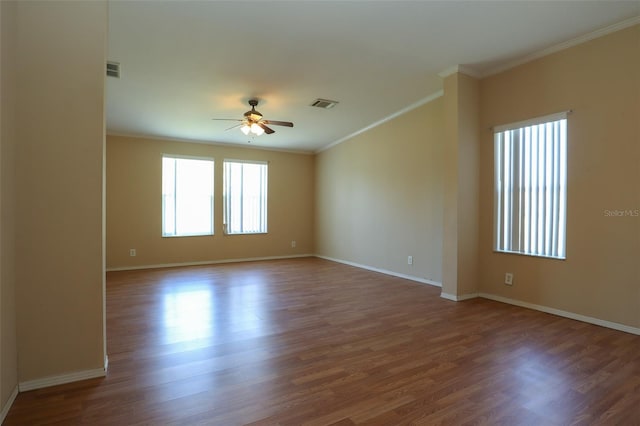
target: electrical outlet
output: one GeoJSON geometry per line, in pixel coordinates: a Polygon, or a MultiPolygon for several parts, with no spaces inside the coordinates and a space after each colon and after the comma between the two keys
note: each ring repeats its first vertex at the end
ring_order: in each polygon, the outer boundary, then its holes
{"type": "Polygon", "coordinates": [[[136,255],[136,249],[130,249],[130,255],[131,257],[135,257],[136,255]]]}
{"type": "Polygon", "coordinates": [[[407,261],[408,265],[412,265],[413,263],[413,256],[408,256],[407,261]]]}
{"type": "Polygon", "coordinates": [[[509,286],[513,285],[513,273],[505,273],[505,277],[504,282],[505,285],[509,285],[509,286]]]}
{"type": "Polygon", "coordinates": [[[296,242],[297,241],[293,240],[291,242],[291,247],[294,248],[296,247],[296,242]]]}

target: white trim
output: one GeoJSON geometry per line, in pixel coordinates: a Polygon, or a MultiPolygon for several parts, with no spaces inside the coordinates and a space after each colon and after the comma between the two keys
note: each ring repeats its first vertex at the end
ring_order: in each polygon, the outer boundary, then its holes
{"type": "Polygon", "coordinates": [[[438,76],[444,79],[449,76],[456,73],[460,73],[475,78],[479,78],[483,76],[476,71],[466,66],[462,65],[454,65],[438,73],[438,76]]]}
{"type": "Polygon", "coordinates": [[[13,390],[6,403],[3,407],[1,412],[0,413],[0,425],[3,423],[7,415],[17,396],[19,391],[19,389],[18,385],[16,385],[13,390]]]}
{"type": "Polygon", "coordinates": [[[573,110],[567,110],[559,112],[516,122],[499,125],[493,127],[492,129],[494,133],[498,133],[507,131],[541,124],[566,119],[573,110]]]}
{"type": "Polygon", "coordinates": [[[572,39],[549,47],[544,49],[487,70],[481,73],[482,77],[490,76],[510,69],[515,67],[552,54],[581,44],[635,25],[640,23],[640,15],[603,28],[602,28],[572,39]]]}
{"type": "Polygon", "coordinates": [[[600,326],[637,335],[640,335],[640,328],[629,326],[622,324],[591,317],[582,315],[549,307],[530,303],[486,293],[479,293],[480,297],[495,301],[535,310],[575,320],[600,326]]]}
{"type": "Polygon", "coordinates": [[[226,147],[241,148],[255,150],[272,151],[296,154],[305,155],[314,155],[314,150],[300,150],[280,148],[274,148],[258,145],[247,146],[247,144],[228,142],[221,142],[182,138],[176,137],[166,137],[155,135],[144,135],[135,133],[117,132],[112,132],[107,129],[106,136],[121,137],[139,139],[150,141],[158,141],[181,142],[226,147]]]}
{"type": "Polygon", "coordinates": [[[404,108],[390,115],[367,126],[357,131],[335,141],[315,151],[316,154],[329,149],[335,146],[371,129],[385,123],[406,113],[430,102],[444,95],[443,89],[436,92],[404,108]]]}
{"type": "Polygon", "coordinates": [[[202,156],[188,155],[178,154],[173,154],[164,152],[160,154],[164,160],[164,158],[177,159],[194,160],[209,161],[214,163],[215,166],[215,159],[214,157],[202,156]]]}
{"type": "Polygon", "coordinates": [[[456,296],[448,293],[441,292],[441,293],[440,297],[451,301],[457,301],[457,300],[456,296]]]}
{"type": "Polygon", "coordinates": [[[463,301],[476,298],[479,297],[479,293],[475,293],[460,295],[455,295],[443,292],[442,292],[440,296],[442,298],[453,301],[457,302],[459,301],[463,301]]]}
{"type": "Polygon", "coordinates": [[[310,257],[315,256],[311,254],[301,254],[299,255],[275,256],[248,258],[227,259],[191,262],[171,263],[144,265],[117,267],[110,267],[106,268],[106,272],[124,271],[133,270],[153,269],[177,267],[188,266],[195,266],[246,262],[271,260],[288,259],[310,257]]]}
{"type": "Polygon", "coordinates": [[[23,392],[73,382],[106,376],[106,365],[105,367],[91,370],[86,370],[55,376],[51,376],[39,379],[21,382],[19,384],[19,391],[23,392]]]}
{"type": "Polygon", "coordinates": [[[357,263],[339,259],[329,257],[316,254],[315,257],[335,262],[340,263],[359,268],[388,275],[409,280],[438,287],[441,287],[441,283],[435,281],[391,271],[357,263]]]}
{"type": "Polygon", "coordinates": [[[226,162],[237,163],[256,164],[265,165],[269,165],[271,161],[263,160],[248,160],[238,159],[228,158],[224,158],[223,160],[223,164],[226,162]]]}

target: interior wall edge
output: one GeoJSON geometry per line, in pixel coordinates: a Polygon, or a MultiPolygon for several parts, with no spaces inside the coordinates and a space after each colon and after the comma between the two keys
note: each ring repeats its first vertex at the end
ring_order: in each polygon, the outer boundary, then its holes
{"type": "Polygon", "coordinates": [[[16,385],[13,390],[9,398],[3,407],[1,412],[0,413],[0,425],[2,424],[13,404],[19,392],[19,385],[16,385]]]}
{"type": "Polygon", "coordinates": [[[480,297],[478,293],[472,293],[460,295],[450,294],[451,293],[442,292],[440,296],[440,297],[451,301],[455,301],[455,302],[468,300],[480,297]]]}

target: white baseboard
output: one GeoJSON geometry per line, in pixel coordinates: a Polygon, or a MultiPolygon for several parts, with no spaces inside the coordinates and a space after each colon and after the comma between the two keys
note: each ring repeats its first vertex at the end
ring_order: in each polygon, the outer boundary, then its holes
{"type": "Polygon", "coordinates": [[[106,365],[105,367],[91,370],[86,370],[55,376],[46,377],[44,378],[21,382],[19,384],[19,391],[23,392],[48,387],[58,385],[84,380],[106,376],[106,365]]]}
{"type": "Polygon", "coordinates": [[[441,297],[448,300],[455,301],[462,301],[471,299],[479,297],[478,293],[467,294],[463,295],[455,295],[447,293],[442,292],[440,296],[441,297]]]}
{"type": "Polygon", "coordinates": [[[150,269],[177,267],[188,266],[196,266],[220,264],[233,263],[247,262],[271,260],[288,259],[310,257],[315,257],[311,254],[301,254],[299,255],[275,256],[247,258],[227,259],[219,260],[201,261],[193,262],[169,263],[146,265],[119,267],[110,267],[106,268],[106,272],[150,269]]]}
{"type": "MultiPolygon", "coordinates": [[[[163,268],[185,266],[193,266],[232,263],[310,257],[315,257],[384,274],[438,287],[442,287],[442,283],[396,272],[344,260],[315,254],[300,254],[302,255],[279,256],[232,259],[209,261],[161,264],[126,267],[107,268],[106,271],[118,271],[163,268]]],[[[455,295],[442,292],[440,297],[453,301],[463,301],[479,297],[539,311],[564,317],[633,334],[640,335],[640,328],[625,325],[544,306],[507,298],[486,293],[474,293],[462,295],[455,295]]],[[[104,376],[108,360],[105,360],[105,370],[99,369],[103,373],[86,377],[76,378],[62,382],[56,382],[57,378],[45,379],[20,383],[20,391],[55,385],[83,379],[104,376]],[[40,383],[48,383],[52,379],[56,383],[40,385],[40,383]]],[[[65,378],[73,375],[59,376],[65,378]]]]}
{"type": "Polygon", "coordinates": [[[400,278],[406,279],[438,287],[441,287],[441,283],[434,281],[414,276],[399,273],[366,265],[364,265],[344,260],[318,255],[316,253],[315,257],[348,265],[371,271],[385,274],[400,278]]]}
{"type": "Polygon", "coordinates": [[[485,293],[479,293],[480,297],[492,300],[517,306],[531,309],[555,315],[592,324],[609,328],[620,331],[626,332],[631,334],[640,335],[640,328],[629,326],[622,324],[591,317],[578,314],[553,308],[521,301],[485,293]]]}
{"type": "Polygon", "coordinates": [[[3,407],[1,412],[0,413],[0,425],[3,423],[10,409],[18,394],[19,390],[19,389],[18,385],[16,385],[13,390],[9,398],[6,403],[3,407]]]}

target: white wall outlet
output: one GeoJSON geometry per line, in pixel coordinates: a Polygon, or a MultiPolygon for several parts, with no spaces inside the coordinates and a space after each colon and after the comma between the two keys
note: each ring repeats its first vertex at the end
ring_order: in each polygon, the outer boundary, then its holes
{"type": "Polygon", "coordinates": [[[297,241],[293,240],[291,242],[291,247],[294,248],[296,247],[296,242],[297,241]]]}
{"type": "Polygon", "coordinates": [[[413,256],[408,256],[407,260],[407,264],[410,265],[414,264],[413,263],[413,256]]]}
{"type": "Polygon", "coordinates": [[[136,255],[136,249],[130,249],[130,252],[129,253],[131,257],[135,257],[136,255]]]}
{"type": "Polygon", "coordinates": [[[505,285],[509,285],[509,286],[513,285],[513,273],[505,273],[505,277],[504,282],[505,285]]]}

